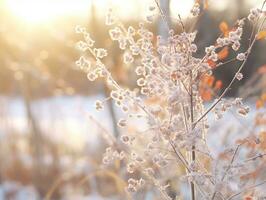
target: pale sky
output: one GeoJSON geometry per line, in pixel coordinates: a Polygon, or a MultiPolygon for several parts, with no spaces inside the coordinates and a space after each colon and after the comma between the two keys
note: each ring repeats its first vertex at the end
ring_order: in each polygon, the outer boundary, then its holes
{"type": "MultiPolygon", "coordinates": [[[[113,7],[116,14],[119,17],[123,19],[125,18],[129,18],[133,16],[144,17],[145,14],[149,5],[154,5],[154,0],[11,0],[6,0],[7,10],[19,19],[17,20],[22,20],[28,23],[46,23],[59,17],[70,16],[82,16],[86,17],[89,16],[90,7],[92,2],[93,1],[96,9],[97,14],[100,16],[104,16],[107,9],[111,6],[113,7]]],[[[171,10],[172,16],[176,18],[179,13],[182,17],[186,17],[189,13],[192,6],[193,6],[194,0],[171,0],[171,10]]],[[[229,2],[234,0],[210,0],[210,8],[222,10],[225,9],[229,2]]],[[[262,0],[246,0],[246,2],[250,4],[257,5],[261,4],[262,0]]]]}

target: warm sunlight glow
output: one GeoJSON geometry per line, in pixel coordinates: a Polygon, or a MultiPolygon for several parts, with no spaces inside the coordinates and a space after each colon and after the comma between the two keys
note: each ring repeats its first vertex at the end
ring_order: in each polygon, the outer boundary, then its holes
{"type": "MultiPolygon", "coordinates": [[[[129,1],[121,0],[6,0],[7,7],[12,14],[17,17],[21,20],[26,22],[30,24],[43,23],[63,17],[68,16],[89,16],[92,4],[92,2],[94,6],[96,11],[97,16],[103,17],[106,11],[109,7],[113,7],[116,14],[119,18],[123,19],[135,17],[136,18],[138,17],[145,18],[145,14],[147,10],[148,6],[154,4],[154,0],[133,0],[129,1]]],[[[189,13],[191,8],[193,5],[194,0],[176,0],[171,2],[171,12],[174,18],[177,14],[181,14],[182,17],[186,17],[189,13]]]]}
{"type": "Polygon", "coordinates": [[[179,14],[183,17],[187,17],[190,13],[190,11],[193,6],[195,1],[193,0],[176,0],[174,1],[170,1],[171,3],[171,13],[173,18],[178,18],[178,14],[179,14]]]}
{"type": "Polygon", "coordinates": [[[8,8],[11,12],[13,14],[22,20],[23,20],[29,23],[39,23],[46,22],[50,20],[54,19],[67,15],[79,15],[88,12],[90,4],[88,0],[32,0],[9,0],[6,2],[8,8]]]}

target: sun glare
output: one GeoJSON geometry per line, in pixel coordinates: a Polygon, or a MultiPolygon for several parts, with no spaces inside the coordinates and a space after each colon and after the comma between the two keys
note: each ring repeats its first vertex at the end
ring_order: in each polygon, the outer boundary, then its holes
{"type": "MultiPolygon", "coordinates": [[[[146,17],[142,14],[147,10],[147,6],[155,2],[152,0],[6,0],[7,7],[10,12],[20,20],[32,24],[49,22],[58,18],[71,15],[72,16],[82,16],[86,17],[89,16],[91,3],[93,2],[96,10],[97,15],[102,17],[109,6],[113,7],[118,17],[123,18],[121,19],[136,17],[146,17]]],[[[180,14],[184,17],[189,14],[189,12],[193,4],[194,0],[177,0],[175,1],[171,1],[171,12],[174,18],[176,14],[180,14]]]]}
{"type": "Polygon", "coordinates": [[[190,13],[190,11],[193,6],[195,1],[193,0],[177,0],[173,1],[169,1],[172,3],[170,4],[172,17],[177,18],[178,18],[178,14],[179,14],[183,17],[185,17],[189,15],[190,13]]]}
{"type": "Polygon", "coordinates": [[[29,23],[41,23],[49,21],[54,19],[60,17],[68,15],[80,15],[88,13],[90,2],[91,1],[85,0],[33,0],[7,0],[7,6],[11,13],[16,16],[20,19],[25,21],[29,23]]]}

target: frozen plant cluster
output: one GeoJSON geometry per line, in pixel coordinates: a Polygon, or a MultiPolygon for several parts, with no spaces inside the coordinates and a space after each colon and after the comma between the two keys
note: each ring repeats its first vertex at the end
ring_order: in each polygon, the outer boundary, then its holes
{"type": "MultiPolygon", "coordinates": [[[[238,113],[243,116],[248,114],[249,108],[245,106],[240,98],[231,101],[223,98],[228,90],[234,82],[243,78],[241,71],[244,66],[253,46],[256,41],[256,34],[250,34],[251,42],[246,52],[238,52],[241,45],[241,39],[245,23],[258,24],[257,33],[261,30],[266,16],[262,9],[252,9],[248,17],[237,21],[227,35],[220,36],[214,44],[206,47],[204,56],[200,58],[195,56],[198,48],[195,42],[197,31],[189,32],[183,31],[178,33],[167,28],[168,38],[157,35],[146,28],[146,23],[152,23],[158,10],[161,11],[160,7],[156,4],[149,7],[146,22],[140,22],[138,27],[126,27],[115,17],[110,9],[106,16],[106,25],[110,27],[109,33],[112,40],[117,43],[124,53],[122,58],[125,64],[135,68],[135,72],[138,77],[136,82],[138,90],[121,87],[113,77],[108,67],[104,63],[104,58],[109,56],[107,50],[95,47],[95,43],[84,27],[76,26],[76,32],[84,36],[84,40],[77,43],[77,47],[83,52],[88,52],[90,56],[81,56],[76,63],[78,67],[86,73],[89,80],[93,81],[99,78],[104,78],[111,91],[109,98],[97,101],[95,105],[97,110],[103,109],[104,103],[111,100],[123,111],[124,117],[118,120],[117,125],[125,131],[112,147],[108,147],[103,157],[103,164],[110,164],[116,160],[124,161],[127,173],[128,181],[126,192],[131,193],[148,190],[153,186],[161,195],[160,199],[179,199],[180,191],[170,183],[175,182],[190,184],[192,200],[198,199],[211,200],[230,199],[237,198],[256,186],[250,185],[248,181],[242,181],[241,177],[245,171],[254,166],[254,162],[245,163],[238,155],[243,143],[225,148],[224,157],[215,155],[209,150],[205,137],[208,131],[209,125],[206,116],[213,111],[219,120],[227,110],[235,107],[238,113]],[[199,91],[201,77],[205,75],[211,75],[212,71],[209,61],[218,62],[218,51],[227,46],[238,53],[234,60],[238,60],[239,67],[231,82],[209,108],[204,108],[203,101],[199,91]],[[147,123],[145,130],[128,131],[127,128],[131,118],[147,123]],[[175,191],[175,197],[169,195],[175,191]]],[[[196,17],[200,15],[200,5],[196,2],[191,11],[191,16],[196,17]]],[[[161,12],[161,17],[165,18],[161,12]]]]}

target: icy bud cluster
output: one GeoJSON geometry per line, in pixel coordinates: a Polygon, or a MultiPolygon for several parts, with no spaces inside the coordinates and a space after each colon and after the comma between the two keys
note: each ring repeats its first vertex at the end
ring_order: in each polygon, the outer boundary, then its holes
{"type": "Polygon", "coordinates": [[[254,22],[259,19],[260,15],[262,14],[262,10],[258,8],[253,8],[250,10],[250,14],[248,15],[248,19],[252,22],[254,22]]]}
{"type": "Polygon", "coordinates": [[[156,10],[157,10],[155,5],[150,5],[148,8],[147,15],[146,16],[146,20],[148,23],[152,23],[155,17],[156,17],[156,12],[155,14],[156,10]]]}
{"type": "Polygon", "coordinates": [[[191,10],[191,14],[196,17],[197,16],[200,14],[200,4],[199,3],[195,3],[192,9],[191,10]]]}
{"type": "Polygon", "coordinates": [[[240,19],[237,24],[237,28],[236,29],[229,32],[228,36],[224,37],[220,37],[216,40],[217,44],[217,47],[222,47],[226,46],[231,45],[233,50],[237,51],[240,47],[240,42],[243,31],[244,21],[244,19],[240,19]]]}
{"type": "Polygon", "coordinates": [[[113,161],[119,159],[117,160],[121,160],[124,159],[125,155],[126,154],[122,151],[118,152],[118,151],[113,149],[110,147],[108,147],[105,152],[103,156],[103,164],[111,164],[113,161]]]}
{"type": "Polygon", "coordinates": [[[131,178],[128,180],[128,186],[127,188],[128,192],[135,192],[141,188],[145,183],[144,179],[140,178],[139,180],[131,178]]]}
{"type": "MultiPolygon", "coordinates": [[[[216,63],[220,61],[219,54],[220,49],[231,47],[235,51],[239,50],[243,33],[244,19],[239,20],[234,27],[217,39],[215,43],[205,48],[205,54],[201,57],[197,56],[198,47],[196,43],[197,31],[187,32],[178,32],[168,29],[168,39],[155,34],[147,28],[147,23],[152,23],[157,7],[149,6],[146,22],[142,22],[135,26],[126,27],[113,16],[112,9],[108,11],[106,18],[106,25],[110,26],[109,33],[111,40],[115,42],[123,52],[121,59],[125,65],[134,71],[137,78],[135,88],[131,89],[125,88],[118,84],[107,67],[104,63],[108,58],[107,50],[97,47],[93,40],[83,27],[77,26],[76,32],[83,35],[83,39],[77,43],[77,48],[91,56],[82,55],[76,62],[77,66],[86,73],[89,80],[94,81],[98,78],[104,78],[110,90],[109,98],[101,101],[96,101],[95,106],[97,110],[102,110],[104,101],[113,101],[122,112],[122,116],[117,122],[121,134],[115,147],[107,148],[103,158],[103,164],[109,164],[116,160],[124,159],[126,176],[134,177],[128,179],[127,192],[136,192],[144,186],[144,180],[151,185],[158,189],[163,199],[172,199],[167,191],[173,189],[167,182],[177,176],[184,177],[183,180],[194,186],[204,199],[224,199],[216,193],[218,183],[223,183],[225,175],[220,174],[227,170],[223,170],[217,174],[212,167],[217,161],[210,151],[206,141],[206,134],[209,128],[207,114],[213,111],[217,119],[221,118],[226,111],[235,108],[240,115],[248,115],[249,107],[245,106],[240,98],[232,100],[223,98],[225,93],[215,100],[213,105],[209,109],[205,109],[200,91],[202,86],[201,82],[203,77],[210,74],[212,70],[211,62],[216,63]],[[131,119],[138,120],[139,125],[133,127],[129,126],[131,119]]],[[[259,18],[261,11],[256,9],[251,11],[248,19],[253,21],[259,18]]],[[[249,51],[237,54],[236,59],[244,63],[249,55],[249,51]]],[[[200,12],[200,5],[196,2],[191,11],[192,16],[198,16],[200,12]]],[[[243,76],[240,67],[233,79],[241,80],[243,76]]],[[[224,190],[225,196],[233,195],[233,190],[224,190]]],[[[229,180],[225,187],[235,182],[229,180]]],[[[227,167],[231,159],[227,159],[227,167]]],[[[241,191],[240,185],[236,191],[241,191]]],[[[230,167],[230,173],[234,171],[230,167]]],[[[229,90],[228,86],[225,91],[229,90]]]]}
{"type": "MultiPolygon", "coordinates": [[[[237,98],[233,100],[229,99],[225,99],[221,100],[221,103],[214,109],[214,113],[216,117],[216,119],[220,119],[222,118],[224,113],[230,109],[233,108],[237,109],[237,111],[240,115],[244,116],[248,114],[250,109],[249,107],[244,105],[241,98],[237,98]]],[[[235,75],[238,76],[242,76],[240,75],[235,75]]]]}

